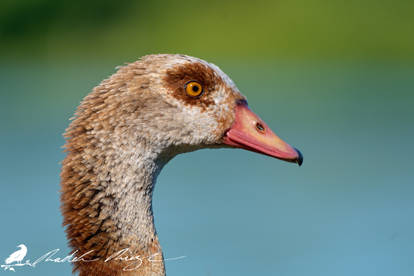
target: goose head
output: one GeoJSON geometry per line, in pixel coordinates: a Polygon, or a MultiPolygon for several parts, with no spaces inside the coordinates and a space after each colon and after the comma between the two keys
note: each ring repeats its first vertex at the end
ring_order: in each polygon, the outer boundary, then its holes
{"type": "Polygon", "coordinates": [[[70,245],[78,255],[88,253],[84,258],[94,261],[74,263],[75,269],[80,271],[80,275],[165,275],[161,251],[153,222],[152,205],[152,191],[158,173],[169,160],[178,154],[204,148],[232,147],[245,149],[301,165],[303,159],[301,153],[282,140],[248,107],[246,98],[242,95],[232,80],[216,66],[200,59],[182,55],[148,55],[135,62],[119,68],[117,72],[97,86],[82,102],[65,134],[67,155],[63,162],[61,177],[62,195],[62,212],[70,245]],[[137,269],[125,271],[126,263],[114,256],[126,247],[128,256],[140,255],[142,261],[137,269]],[[154,263],[154,256],[160,259],[154,263]]]}
{"type": "Polygon", "coordinates": [[[237,147],[255,151],[288,161],[302,163],[301,154],[278,137],[271,130],[259,117],[249,110],[246,99],[240,92],[232,80],[215,65],[196,58],[180,55],[152,55],[144,57],[139,61],[120,68],[118,72],[95,89],[93,96],[86,98],[93,112],[101,114],[95,118],[101,123],[105,118],[114,134],[127,131],[133,136],[126,140],[142,139],[159,152],[178,153],[211,147],[237,147]]]}

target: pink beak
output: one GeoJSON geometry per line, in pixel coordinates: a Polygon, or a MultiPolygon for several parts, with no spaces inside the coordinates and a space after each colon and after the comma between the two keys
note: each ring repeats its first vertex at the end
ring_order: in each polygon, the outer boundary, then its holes
{"type": "Polygon", "coordinates": [[[303,162],[303,157],[299,150],[296,149],[291,146],[278,137],[258,116],[249,109],[246,102],[244,101],[238,103],[235,109],[235,120],[232,126],[226,133],[224,137],[224,143],[231,146],[248,150],[267,155],[286,161],[296,163],[300,166],[303,162]]]}

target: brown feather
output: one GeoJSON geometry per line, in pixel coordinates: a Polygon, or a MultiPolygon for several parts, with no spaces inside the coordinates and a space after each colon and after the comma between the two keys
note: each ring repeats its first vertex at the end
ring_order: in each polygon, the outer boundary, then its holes
{"type": "Polygon", "coordinates": [[[112,276],[123,275],[165,275],[161,251],[153,222],[152,207],[152,191],[157,176],[164,164],[177,154],[202,148],[220,146],[224,132],[229,128],[234,119],[233,110],[237,100],[244,99],[237,89],[219,69],[200,60],[186,56],[174,55],[152,55],[122,67],[113,75],[96,87],[81,103],[76,112],[73,120],[64,135],[67,141],[65,145],[66,156],[62,163],[61,182],[61,208],[70,246],[77,256],[87,253],[83,261],[74,262],[74,271],[79,271],[81,276],[88,275],[112,276]],[[143,261],[139,269],[128,272],[123,271],[128,262],[116,260],[105,262],[104,259],[128,247],[130,256],[141,256],[143,261]],[[184,85],[188,80],[196,80],[204,86],[205,92],[200,99],[189,98],[183,89],[184,85]],[[159,262],[152,262],[147,258],[159,253],[159,262]]]}

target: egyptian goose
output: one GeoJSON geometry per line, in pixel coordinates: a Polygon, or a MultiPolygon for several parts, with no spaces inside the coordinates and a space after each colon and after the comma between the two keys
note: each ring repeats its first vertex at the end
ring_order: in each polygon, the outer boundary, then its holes
{"type": "Polygon", "coordinates": [[[164,262],[154,225],[152,207],[152,193],[157,176],[165,164],[177,154],[205,148],[233,147],[247,149],[301,165],[303,159],[301,153],[277,137],[259,117],[248,108],[247,101],[230,78],[215,65],[190,56],[162,54],[145,56],[135,62],[119,68],[117,72],[97,86],[81,103],[64,135],[66,139],[65,150],[67,154],[62,164],[61,181],[61,207],[69,243],[75,256],[74,271],[78,271],[80,276],[101,276],[134,275],[146,276],[165,275],[164,262]]]}

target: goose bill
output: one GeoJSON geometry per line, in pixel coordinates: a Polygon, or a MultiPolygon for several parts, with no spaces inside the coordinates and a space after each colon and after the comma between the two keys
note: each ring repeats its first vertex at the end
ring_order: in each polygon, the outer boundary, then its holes
{"type": "Polygon", "coordinates": [[[299,150],[296,149],[291,146],[278,137],[257,115],[250,110],[246,102],[237,103],[235,110],[235,121],[231,127],[224,136],[224,143],[230,146],[244,149],[267,155],[273,157],[286,161],[296,163],[301,165],[303,161],[303,157],[299,150]]]}

